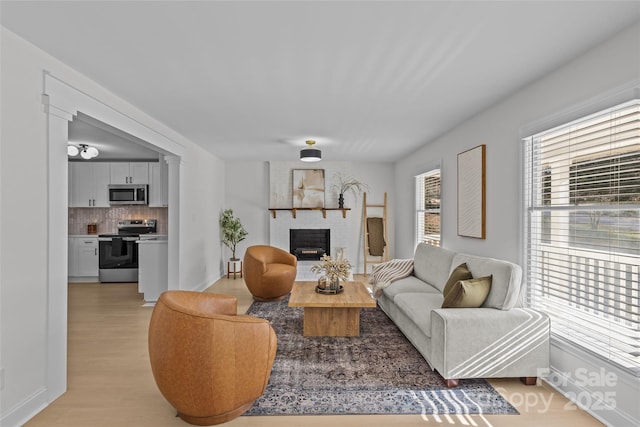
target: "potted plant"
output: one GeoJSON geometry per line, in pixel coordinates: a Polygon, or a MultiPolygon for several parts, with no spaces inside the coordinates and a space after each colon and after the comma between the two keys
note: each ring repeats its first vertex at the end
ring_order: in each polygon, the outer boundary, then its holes
{"type": "Polygon", "coordinates": [[[353,193],[353,195],[357,197],[363,190],[368,188],[367,184],[363,183],[348,175],[343,175],[338,173],[334,176],[337,182],[337,183],[332,185],[332,188],[339,192],[338,207],[340,208],[344,208],[344,194],[349,191],[353,193]]]}
{"type": "Polygon", "coordinates": [[[313,264],[310,270],[311,272],[324,275],[318,280],[318,289],[324,290],[327,285],[332,294],[341,292],[340,285],[340,280],[348,281],[352,267],[348,259],[339,256],[336,260],[325,254],[321,259],[322,263],[313,264]]]}
{"type": "Polygon", "coordinates": [[[233,263],[233,272],[239,272],[239,260],[236,256],[236,247],[238,243],[245,239],[248,234],[241,223],[240,219],[234,216],[232,209],[226,209],[220,214],[221,241],[232,251],[232,256],[229,263],[233,263]]]}

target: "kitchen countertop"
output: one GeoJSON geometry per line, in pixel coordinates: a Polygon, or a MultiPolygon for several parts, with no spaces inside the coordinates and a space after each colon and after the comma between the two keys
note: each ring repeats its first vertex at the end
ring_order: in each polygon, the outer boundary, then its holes
{"type": "MultiPolygon", "coordinates": [[[[157,240],[166,240],[169,236],[165,234],[161,234],[149,233],[148,234],[144,234],[140,236],[151,236],[149,237],[154,238],[157,240]]],[[[100,236],[97,234],[93,234],[89,235],[85,234],[81,234],[79,235],[68,235],[69,238],[97,238],[100,236]]],[[[109,233],[100,233],[103,234],[111,234],[109,233]]]]}
{"type": "Polygon", "coordinates": [[[168,244],[168,240],[166,236],[163,237],[160,236],[138,240],[135,242],[138,244],[168,244]]]}

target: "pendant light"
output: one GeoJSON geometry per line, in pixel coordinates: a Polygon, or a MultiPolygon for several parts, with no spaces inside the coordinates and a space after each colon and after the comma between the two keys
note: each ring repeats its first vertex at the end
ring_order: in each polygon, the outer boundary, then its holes
{"type": "Polygon", "coordinates": [[[313,148],[315,141],[313,140],[307,140],[306,143],[309,147],[301,150],[300,153],[300,160],[306,162],[316,162],[321,160],[321,150],[313,148]]]}

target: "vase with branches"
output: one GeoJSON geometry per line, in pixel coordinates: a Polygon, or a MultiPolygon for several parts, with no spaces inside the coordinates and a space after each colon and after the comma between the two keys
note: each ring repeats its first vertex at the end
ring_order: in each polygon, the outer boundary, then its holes
{"type": "Polygon", "coordinates": [[[232,252],[232,261],[237,261],[236,254],[236,248],[237,244],[245,239],[248,234],[241,223],[240,219],[234,216],[232,209],[226,209],[220,214],[221,239],[222,243],[226,245],[232,252]]]}
{"type": "Polygon", "coordinates": [[[323,262],[312,265],[310,271],[317,274],[322,274],[321,280],[325,279],[333,290],[338,290],[340,280],[347,281],[349,278],[352,267],[348,259],[341,257],[334,260],[331,256],[324,254],[321,260],[323,262]]]}
{"type": "Polygon", "coordinates": [[[344,208],[344,194],[347,192],[351,192],[356,198],[364,190],[368,189],[368,185],[360,181],[349,175],[345,175],[338,173],[333,176],[337,182],[331,186],[339,193],[338,205],[339,203],[339,208],[344,208]]]}

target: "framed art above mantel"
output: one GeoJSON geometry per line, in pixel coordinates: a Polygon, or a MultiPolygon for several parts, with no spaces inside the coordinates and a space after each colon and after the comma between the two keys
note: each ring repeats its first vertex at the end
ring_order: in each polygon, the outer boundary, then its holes
{"type": "Polygon", "coordinates": [[[292,204],[293,208],[325,208],[325,173],[324,169],[293,169],[292,174],[292,204]]]}

